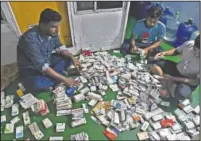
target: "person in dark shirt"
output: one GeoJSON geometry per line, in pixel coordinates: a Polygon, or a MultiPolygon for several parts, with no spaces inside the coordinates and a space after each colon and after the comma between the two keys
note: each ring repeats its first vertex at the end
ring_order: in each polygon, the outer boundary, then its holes
{"type": "Polygon", "coordinates": [[[180,46],[176,48],[166,51],[159,53],[155,56],[155,60],[151,61],[149,65],[150,65],[152,73],[161,76],[162,79],[161,82],[164,88],[160,90],[161,96],[161,97],[165,97],[167,98],[171,96],[172,97],[178,100],[182,100],[190,97],[192,93],[199,84],[200,80],[200,35],[198,35],[195,40],[191,40],[184,43],[180,46]],[[181,59],[177,63],[170,61],[162,59],[165,56],[171,56],[173,55],[179,55],[181,59]]]}
{"type": "Polygon", "coordinates": [[[62,19],[61,15],[57,12],[51,9],[47,8],[41,12],[40,16],[39,25],[35,26],[24,33],[20,38],[18,42],[17,49],[17,59],[19,70],[20,75],[20,79],[23,85],[30,91],[36,91],[47,90],[52,87],[61,82],[68,86],[74,86],[78,84],[78,82],[70,78],[65,77],[62,73],[68,69],[72,64],[79,70],[81,66],[80,62],[75,58],[73,56],[69,51],[59,49],[62,45],[59,39],[58,34],[58,30],[60,23],[62,19]]]}

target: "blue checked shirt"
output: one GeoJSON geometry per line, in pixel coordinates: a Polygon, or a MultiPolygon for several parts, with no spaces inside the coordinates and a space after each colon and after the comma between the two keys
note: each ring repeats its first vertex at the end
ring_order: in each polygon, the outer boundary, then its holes
{"type": "Polygon", "coordinates": [[[25,69],[27,68],[42,72],[44,72],[49,66],[51,61],[51,57],[52,51],[58,48],[62,45],[60,41],[58,36],[50,37],[44,35],[40,32],[39,31],[39,27],[37,26],[35,26],[24,33],[20,38],[18,42],[17,49],[17,60],[19,69],[25,69]]]}

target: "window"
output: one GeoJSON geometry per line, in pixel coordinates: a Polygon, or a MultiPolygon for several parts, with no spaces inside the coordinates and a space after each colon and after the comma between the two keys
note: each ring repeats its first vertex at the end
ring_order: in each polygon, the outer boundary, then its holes
{"type": "Polygon", "coordinates": [[[95,9],[94,8],[94,2],[77,2],[77,11],[91,10],[95,9]]]}
{"type": "Polygon", "coordinates": [[[90,13],[99,12],[107,11],[122,10],[123,8],[123,3],[125,2],[119,1],[96,1],[98,2],[94,1],[90,1],[86,2],[84,1],[82,2],[75,2],[75,13],[78,14],[90,13]]]}
{"type": "Polygon", "coordinates": [[[118,8],[122,8],[123,6],[123,2],[119,1],[113,1],[107,2],[103,1],[99,1],[98,3],[97,1],[97,9],[105,9],[118,8]]]}

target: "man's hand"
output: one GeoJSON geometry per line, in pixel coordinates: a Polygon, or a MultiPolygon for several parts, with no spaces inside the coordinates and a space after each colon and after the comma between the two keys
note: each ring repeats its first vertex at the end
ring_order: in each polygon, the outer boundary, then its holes
{"type": "Polygon", "coordinates": [[[195,79],[189,79],[187,78],[183,81],[186,83],[190,85],[195,86],[199,84],[199,81],[195,79]]]}
{"type": "Polygon", "coordinates": [[[76,66],[74,67],[78,69],[78,71],[81,70],[81,64],[78,59],[74,58],[72,59],[73,63],[74,66],[76,66]]]}
{"type": "Polygon", "coordinates": [[[148,54],[149,50],[150,49],[147,48],[143,49],[145,56],[148,54]]]}
{"type": "Polygon", "coordinates": [[[168,74],[164,74],[162,77],[162,79],[167,80],[173,81],[177,81],[177,78],[168,74]]]}
{"type": "Polygon", "coordinates": [[[137,47],[136,46],[132,46],[131,48],[131,52],[135,52],[137,49],[137,47]]]}
{"type": "Polygon", "coordinates": [[[64,81],[65,85],[70,86],[77,86],[78,85],[78,81],[75,80],[70,78],[66,78],[64,81]]]}
{"type": "Polygon", "coordinates": [[[78,69],[78,72],[81,68],[81,65],[78,59],[77,59],[67,50],[63,50],[59,52],[60,54],[65,56],[70,57],[72,58],[72,62],[74,66],[78,69]]]}
{"type": "Polygon", "coordinates": [[[193,79],[182,77],[176,77],[166,74],[164,74],[163,77],[165,80],[169,80],[177,82],[185,83],[193,86],[198,85],[199,81],[195,79],[193,79]]]}
{"type": "Polygon", "coordinates": [[[168,74],[164,74],[163,77],[165,80],[168,80],[180,82],[180,79],[177,77],[172,76],[168,74]]]}
{"type": "Polygon", "coordinates": [[[131,53],[135,53],[139,51],[140,48],[139,47],[135,45],[135,47],[134,45],[131,49],[131,53]]]}
{"type": "Polygon", "coordinates": [[[157,54],[156,55],[154,58],[155,60],[160,59],[165,56],[165,52],[161,52],[157,54]]]}

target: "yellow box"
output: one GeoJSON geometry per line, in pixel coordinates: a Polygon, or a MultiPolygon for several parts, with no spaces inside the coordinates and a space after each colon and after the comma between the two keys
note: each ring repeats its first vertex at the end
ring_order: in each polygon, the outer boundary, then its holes
{"type": "Polygon", "coordinates": [[[16,92],[19,97],[23,96],[24,95],[22,90],[20,89],[19,88],[16,92]]]}

